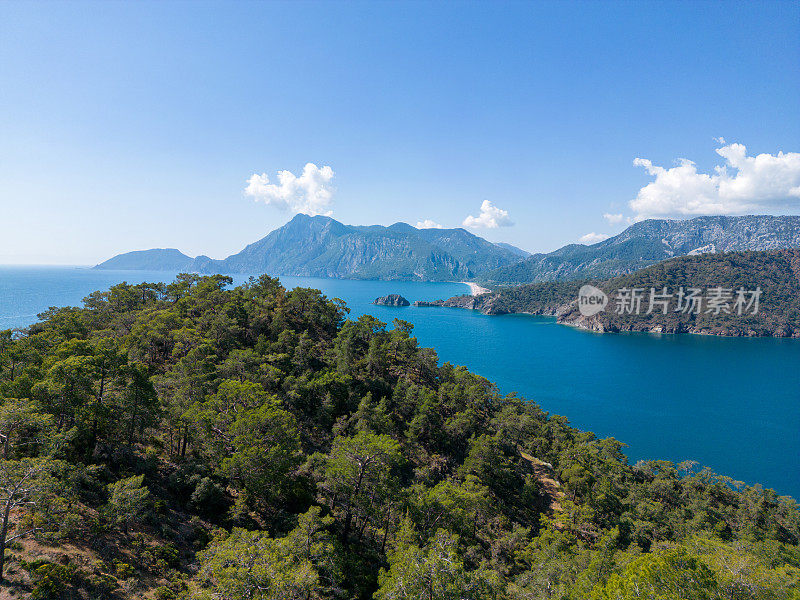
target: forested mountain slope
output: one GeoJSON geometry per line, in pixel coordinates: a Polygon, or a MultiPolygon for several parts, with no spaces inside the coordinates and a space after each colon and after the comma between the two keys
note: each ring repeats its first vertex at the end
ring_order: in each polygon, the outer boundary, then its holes
{"type": "Polygon", "coordinates": [[[8,331],[0,337],[0,484],[12,526],[5,530],[4,593],[24,598],[369,599],[689,599],[798,598],[800,514],[794,500],[685,464],[652,461],[628,465],[619,442],[582,432],[528,400],[499,394],[493,384],[461,367],[439,363],[433,350],[418,347],[408,323],[396,320],[392,329],[368,315],[348,322],[346,307],[310,289],[284,290],[277,280],[263,277],[231,290],[229,277],[184,275],[171,284],[120,285],[88,296],[82,308],[52,309],[21,335],[8,331]]]}
{"type": "Polygon", "coordinates": [[[678,257],[626,275],[605,280],[547,282],[503,288],[481,296],[461,296],[441,301],[418,304],[476,309],[488,314],[525,313],[558,317],[560,323],[575,325],[600,332],[639,331],[670,333],[696,333],[744,336],[800,337],[800,249],[758,252],[736,252],[678,257]],[[602,312],[591,316],[581,314],[577,302],[580,288],[588,282],[608,295],[608,303],[602,312]],[[692,289],[697,290],[698,303],[690,305],[688,298],[692,289]],[[750,306],[757,289],[758,299],[750,306]],[[715,293],[720,299],[712,304],[715,293]],[[736,303],[742,300],[741,311],[736,303]]]}

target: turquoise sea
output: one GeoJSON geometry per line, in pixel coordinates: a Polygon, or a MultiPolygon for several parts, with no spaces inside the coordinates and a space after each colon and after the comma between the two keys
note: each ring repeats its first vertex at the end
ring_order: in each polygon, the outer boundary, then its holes
{"type": "MultiPolygon", "coordinates": [[[[389,323],[396,317],[412,322],[420,344],[435,348],[441,360],[463,365],[497,383],[502,392],[513,392],[538,403],[547,411],[567,416],[575,426],[624,441],[629,459],[656,458],[678,461],[691,459],[738,480],[773,488],[780,494],[800,498],[800,340],[726,338],[694,335],[596,334],[558,325],[550,318],[521,315],[489,316],[461,309],[380,307],[369,304],[377,296],[398,292],[411,301],[435,299],[468,292],[465,284],[363,281],[282,277],[285,287],[309,286],[346,301],[353,317],[367,313],[389,323]]],[[[96,271],[85,268],[57,267],[0,267],[0,329],[26,326],[36,320],[36,314],[50,306],[77,305],[90,292],[119,282],[170,281],[175,273],[134,271],[96,271]]],[[[246,275],[234,277],[236,284],[246,280],[246,275]]]]}

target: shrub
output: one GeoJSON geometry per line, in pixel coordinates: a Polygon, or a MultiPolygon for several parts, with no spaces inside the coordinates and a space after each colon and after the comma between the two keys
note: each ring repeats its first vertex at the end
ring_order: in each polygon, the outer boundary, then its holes
{"type": "Polygon", "coordinates": [[[164,561],[170,567],[177,567],[179,564],[179,551],[172,543],[167,543],[163,545],[153,548],[153,554],[159,559],[164,561]]]}
{"type": "Polygon", "coordinates": [[[130,565],[126,563],[119,561],[114,560],[115,570],[118,577],[122,579],[127,579],[133,577],[135,574],[135,569],[130,565]]]}
{"type": "Polygon", "coordinates": [[[113,576],[103,573],[98,573],[89,577],[88,581],[88,585],[92,588],[93,592],[92,598],[105,598],[110,597],[119,586],[116,580],[113,576]]]}
{"type": "Polygon", "coordinates": [[[105,508],[109,516],[122,529],[123,533],[127,533],[128,526],[137,522],[143,513],[147,511],[151,498],[149,490],[143,483],[144,476],[140,475],[123,479],[108,485],[109,501],[105,508]]]}
{"type": "Polygon", "coordinates": [[[210,478],[206,477],[198,482],[197,486],[191,495],[190,501],[199,513],[208,516],[223,514],[227,509],[228,501],[224,489],[210,478]]]}
{"type": "Polygon", "coordinates": [[[156,589],[154,596],[157,600],[177,600],[178,597],[176,593],[166,586],[163,586],[156,589]]]}
{"type": "Polygon", "coordinates": [[[49,560],[42,558],[37,558],[30,561],[27,561],[21,558],[20,563],[21,567],[29,573],[33,577],[35,572],[39,567],[52,564],[49,560]]]}
{"type": "Polygon", "coordinates": [[[32,574],[35,583],[30,597],[35,600],[53,600],[61,596],[68,586],[74,582],[76,577],[76,568],[72,565],[57,565],[52,563],[48,563],[40,566],[35,569],[32,574]]]}

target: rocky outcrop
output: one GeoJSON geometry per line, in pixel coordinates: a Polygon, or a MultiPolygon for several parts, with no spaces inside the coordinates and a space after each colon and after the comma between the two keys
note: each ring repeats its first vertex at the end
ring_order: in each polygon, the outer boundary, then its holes
{"type": "Polygon", "coordinates": [[[495,293],[487,293],[474,296],[472,295],[463,295],[452,297],[447,299],[432,301],[414,301],[414,307],[441,307],[460,308],[474,310],[478,310],[486,314],[506,314],[508,311],[502,309],[498,303],[499,295],[495,293]]]}
{"type": "Polygon", "coordinates": [[[372,304],[377,305],[386,306],[405,307],[410,305],[409,301],[401,295],[397,294],[389,294],[389,295],[381,297],[375,299],[372,304]]]}

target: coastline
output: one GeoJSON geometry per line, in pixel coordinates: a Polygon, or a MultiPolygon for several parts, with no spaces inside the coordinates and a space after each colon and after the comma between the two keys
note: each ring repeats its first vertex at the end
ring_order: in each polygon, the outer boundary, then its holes
{"type": "Polygon", "coordinates": [[[480,294],[490,293],[490,290],[479,285],[473,282],[463,281],[459,283],[462,283],[468,285],[470,289],[470,295],[475,296],[482,295],[480,294]]]}

